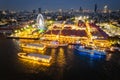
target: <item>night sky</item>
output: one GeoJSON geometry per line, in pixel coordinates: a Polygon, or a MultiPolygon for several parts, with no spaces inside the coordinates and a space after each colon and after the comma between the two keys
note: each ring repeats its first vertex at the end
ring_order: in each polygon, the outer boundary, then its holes
{"type": "Polygon", "coordinates": [[[61,8],[62,9],[69,9],[71,8],[75,9],[79,9],[80,5],[83,9],[88,9],[93,10],[94,8],[94,4],[97,3],[98,7],[98,9],[103,9],[104,4],[105,5],[108,5],[109,9],[113,10],[117,10],[120,9],[120,0],[0,0],[0,10],[7,10],[5,9],[14,10],[31,10],[41,8],[45,10],[45,9],[52,10],[56,10],[61,8]]]}

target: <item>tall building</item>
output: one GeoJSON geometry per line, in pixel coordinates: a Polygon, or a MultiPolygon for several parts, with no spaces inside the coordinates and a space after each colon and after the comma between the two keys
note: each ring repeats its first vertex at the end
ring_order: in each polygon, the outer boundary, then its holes
{"type": "Polygon", "coordinates": [[[36,10],[34,8],[33,13],[36,13],[36,10]]]}
{"type": "Polygon", "coordinates": [[[79,12],[83,12],[83,10],[81,6],[80,5],[79,12]]]}
{"type": "Polygon", "coordinates": [[[38,8],[38,13],[42,13],[41,8],[38,8]]]}
{"type": "Polygon", "coordinates": [[[94,11],[96,14],[97,12],[97,7],[98,9],[97,4],[95,4],[94,11]]]}
{"type": "Polygon", "coordinates": [[[73,10],[75,9],[71,8],[71,12],[75,11],[73,10]]]}
{"type": "Polygon", "coordinates": [[[61,14],[62,16],[63,11],[64,10],[60,9],[58,11],[60,16],[61,14]]]}
{"type": "Polygon", "coordinates": [[[109,6],[105,5],[103,11],[103,13],[108,13],[109,12],[108,7],[109,6]]]}
{"type": "Polygon", "coordinates": [[[70,11],[73,16],[74,13],[74,9],[72,7],[70,11]]]}

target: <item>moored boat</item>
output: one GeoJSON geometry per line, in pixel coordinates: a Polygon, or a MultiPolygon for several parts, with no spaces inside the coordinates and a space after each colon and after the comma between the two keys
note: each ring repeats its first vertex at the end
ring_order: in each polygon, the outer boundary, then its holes
{"type": "Polygon", "coordinates": [[[22,43],[19,45],[23,48],[32,49],[43,51],[45,48],[46,50],[46,46],[42,44],[28,43],[30,44],[26,43],[22,43]]]}
{"type": "Polygon", "coordinates": [[[36,61],[49,63],[51,61],[52,57],[47,55],[43,55],[35,53],[18,53],[18,56],[25,59],[35,60],[36,61]]]}
{"type": "Polygon", "coordinates": [[[105,51],[101,51],[96,49],[90,48],[92,47],[88,48],[87,46],[87,48],[83,46],[75,46],[75,49],[81,52],[85,52],[90,54],[93,55],[98,55],[105,56],[106,54],[106,52],[105,51]]]}

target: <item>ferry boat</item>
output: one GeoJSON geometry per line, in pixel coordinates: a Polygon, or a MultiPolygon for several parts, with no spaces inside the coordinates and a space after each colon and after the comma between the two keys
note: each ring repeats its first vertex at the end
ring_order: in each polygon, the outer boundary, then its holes
{"type": "Polygon", "coordinates": [[[44,44],[48,47],[46,48],[55,48],[67,46],[69,45],[66,43],[60,43],[57,41],[52,41],[48,43],[46,43],[44,44]]]}
{"type": "Polygon", "coordinates": [[[59,43],[59,47],[69,46],[68,45],[67,43],[59,43]]]}
{"type": "Polygon", "coordinates": [[[43,51],[45,48],[46,50],[46,46],[42,44],[29,43],[29,44],[22,43],[19,45],[23,48],[32,49],[43,51]]]}
{"type": "Polygon", "coordinates": [[[47,55],[43,55],[35,53],[18,53],[18,56],[22,58],[33,60],[41,62],[49,63],[51,61],[52,57],[47,55]]]}
{"type": "Polygon", "coordinates": [[[58,48],[58,45],[48,44],[47,43],[47,48],[58,48]]]}
{"type": "Polygon", "coordinates": [[[51,41],[47,42],[42,43],[48,47],[46,48],[58,48],[59,44],[58,46],[58,42],[54,41],[51,41]]]}
{"type": "Polygon", "coordinates": [[[61,43],[58,41],[56,41],[58,47],[61,47],[68,46],[68,43],[61,43]]]}
{"type": "Polygon", "coordinates": [[[99,50],[91,48],[91,47],[78,46],[75,46],[75,49],[79,51],[88,53],[92,55],[98,55],[105,56],[106,54],[106,52],[104,51],[99,50]]]}

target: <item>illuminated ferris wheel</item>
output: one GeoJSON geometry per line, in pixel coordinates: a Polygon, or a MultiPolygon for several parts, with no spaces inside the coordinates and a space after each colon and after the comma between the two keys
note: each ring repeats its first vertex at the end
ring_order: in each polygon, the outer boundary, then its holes
{"type": "Polygon", "coordinates": [[[37,27],[40,33],[43,32],[44,32],[45,28],[44,19],[42,14],[38,14],[36,21],[37,23],[37,27]]]}

